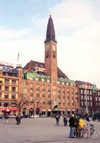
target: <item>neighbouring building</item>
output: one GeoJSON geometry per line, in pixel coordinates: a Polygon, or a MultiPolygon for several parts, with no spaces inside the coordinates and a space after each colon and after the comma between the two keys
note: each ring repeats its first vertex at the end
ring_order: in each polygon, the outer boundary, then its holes
{"type": "Polygon", "coordinates": [[[100,89],[95,89],[95,91],[93,91],[93,87],[94,85],[88,82],[78,81],[76,81],[76,85],[79,89],[78,88],[79,93],[79,97],[80,111],[81,113],[85,113],[86,112],[92,114],[94,112],[100,112],[100,89]]]}
{"type": "Polygon", "coordinates": [[[11,64],[2,62],[0,64],[0,111],[6,110],[7,107],[9,107],[8,111],[9,110],[14,112],[18,111],[18,107],[17,109],[16,105],[18,99],[19,91],[19,82],[21,77],[22,79],[22,76],[20,76],[20,72],[19,68],[14,68],[11,64]]]}

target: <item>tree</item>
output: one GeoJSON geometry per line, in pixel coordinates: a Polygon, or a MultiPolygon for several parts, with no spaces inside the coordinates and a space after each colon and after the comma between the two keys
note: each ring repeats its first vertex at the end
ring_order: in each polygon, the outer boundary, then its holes
{"type": "Polygon", "coordinates": [[[17,107],[19,110],[19,114],[20,114],[24,106],[25,108],[25,106],[28,107],[29,105],[29,100],[28,100],[26,95],[20,94],[19,99],[17,101],[17,107]]]}

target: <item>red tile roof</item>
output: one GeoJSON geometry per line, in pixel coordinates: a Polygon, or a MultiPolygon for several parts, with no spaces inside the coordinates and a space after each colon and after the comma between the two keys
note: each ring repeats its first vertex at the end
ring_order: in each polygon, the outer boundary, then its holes
{"type": "MultiPolygon", "coordinates": [[[[30,61],[30,62],[26,64],[23,68],[24,71],[31,72],[35,71],[35,67],[37,66],[38,67],[45,68],[45,67],[44,63],[42,63],[35,61],[30,61]]],[[[66,78],[69,79],[61,70],[57,67],[58,75],[58,77],[66,78]]]]}

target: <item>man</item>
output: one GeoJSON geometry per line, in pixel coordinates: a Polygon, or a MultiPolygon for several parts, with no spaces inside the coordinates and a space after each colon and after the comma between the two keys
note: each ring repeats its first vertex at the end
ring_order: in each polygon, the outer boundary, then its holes
{"type": "Polygon", "coordinates": [[[16,117],[16,118],[17,123],[15,124],[20,125],[21,119],[20,115],[19,113],[16,117]]]}
{"type": "Polygon", "coordinates": [[[60,117],[58,113],[56,115],[56,125],[59,126],[59,119],[60,117]]]}
{"type": "Polygon", "coordinates": [[[70,128],[69,138],[74,138],[74,134],[72,133],[74,133],[75,121],[74,115],[73,113],[69,120],[69,124],[70,128]]]}

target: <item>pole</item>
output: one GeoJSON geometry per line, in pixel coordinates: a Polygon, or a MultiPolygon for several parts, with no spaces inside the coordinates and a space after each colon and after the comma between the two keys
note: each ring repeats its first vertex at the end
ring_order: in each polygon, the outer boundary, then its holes
{"type": "Polygon", "coordinates": [[[88,110],[87,99],[87,89],[86,84],[85,82],[85,86],[86,98],[86,112],[88,115],[88,110]]]}

